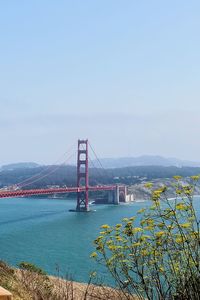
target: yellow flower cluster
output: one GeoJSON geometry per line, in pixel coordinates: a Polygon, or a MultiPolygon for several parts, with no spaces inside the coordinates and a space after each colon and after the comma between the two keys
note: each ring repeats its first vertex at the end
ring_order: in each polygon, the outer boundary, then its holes
{"type": "Polygon", "coordinates": [[[111,227],[109,225],[105,224],[100,227],[103,229],[109,229],[111,227]]]}
{"type": "Polygon", "coordinates": [[[94,252],[89,256],[92,258],[94,258],[98,256],[99,255],[95,252],[94,252]]]}
{"type": "Polygon", "coordinates": [[[190,177],[192,180],[197,181],[200,179],[200,176],[198,175],[194,175],[190,177]]]}
{"type": "Polygon", "coordinates": [[[178,210],[186,210],[187,208],[187,206],[183,203],[179,203],[174,207],[178,210]]]}
{"type": "Polygon", "coordinates": [[[191,227],[191,223],[184,223],[179,225],[183,228],[190,228],[191,227]]]}
{"type": "Polygon", "coordinates": [[[160,237],[164,236],[165,234],[165,232],[163,231],[158,231],[160,232],[156,232],[155,235],[155,236],[159,238],[160,237]]]}
{"type": "Polygon", "coordinates": [[[143,229],[139,227],[136,227],[132,229],[133,233],[136,233],[144,231],[143,230],[143,229]]]}
{"type": "Polygon", "coordinates": [[[137,214],[141,214],[141,213],[145,212],[145,210],[147,209],[143,208],[139,210],[138,209],[137,214]]]}
{"type": "Polygon", "coordinates": [[[144,185],[145,187],[150,189],[151,187],[152,189],[153,184],[150,182],[149,182],[144,185]]]}
{"type": "Polygon", "coordinates": [[[174,179],[178,181],[182,178],[182,176],[177,175],[172,177],[174,178],[174,179]]]}

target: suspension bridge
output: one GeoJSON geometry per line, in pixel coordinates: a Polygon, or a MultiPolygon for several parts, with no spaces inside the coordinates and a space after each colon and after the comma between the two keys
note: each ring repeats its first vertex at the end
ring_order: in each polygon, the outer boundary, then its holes
{"type": "Polygon", "coordinates": [[[29,185],[34,182],[40,179],[45,177],[46,175],[41,176],[35,180],[35,176],[33,176],[33,180],[27,183],[27,179],[21,183],[16,184],[11,190],[6,190],[0,191],[0,198],[17,197],[25,197],[37,195],[45,195],[67,193],[77,193],[77,200],[76,207],[73,211],[81,212],[85,212],[89,211],[89,193],[97,191],[107,191],[108,195],[108,204],[118,204],[121,202],[126,202],[127,196],[127,187],[124,185],[103,185],[89,186],[89,154],[88,156],[89,149],[89,144],[88,140],[78,140],[77,161],[77,187],[61,187],[51,188],[31,189],[27,189],[21,188],[29,185]]]}

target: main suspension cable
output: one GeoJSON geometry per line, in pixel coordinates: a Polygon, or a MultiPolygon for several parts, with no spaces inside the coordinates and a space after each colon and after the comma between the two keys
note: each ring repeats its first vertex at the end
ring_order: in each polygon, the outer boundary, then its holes
{"type": "Polygon", "coordinates": [[[45,178],[54,173],[60,168],[66,164],[74,155],[75,153],[72,154],[72,155],[67,158],[67,160],[65,160],[62,164],[58,165],[55,169],[44,175],[36,179],[29,183],[23,185],[20,187],[25,187],[37,182],[44,178],[45,178]]]}
{"type": "Polygon", "coordinates": [[[39,176],[51,169],[52,169],[52,167],[56,165],[64,156],[66,156],[67,153],[71,152],[71,151],[73,148],[75,144],[74,142],[72,145],[72,146],[69,147],[67,151],[58,158],[54,163],[52,163],[54,164],[47,167],[43,167],[45,168],[38,173],[20,182],[15,185],[20,188],[27,185],[24,185],[24,183],[27,183],[28,186],[29,184],[28,182],[33,179],[36,179],[38,177],[39,180],[39,176]]]}
{"type": "Polygon", "coordinates": [[[108,172],[107,171],[103,166],[96,153],[91,144],[89,143],[90,148],[95,156],[96,159],[101,167],[102,170],[104,171],[105,175],[108,175],[108,172]]]}

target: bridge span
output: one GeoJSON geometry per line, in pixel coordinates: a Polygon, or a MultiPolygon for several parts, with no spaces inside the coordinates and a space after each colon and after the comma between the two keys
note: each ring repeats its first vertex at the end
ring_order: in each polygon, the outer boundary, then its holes
{"type": "Polygon", "coordinates": [[[77,167],[77,187],[55,188],[33,189],[18,189],[12,190],[0,191],[0,198],[17,197],[27,196],[42,195],[56,194],[65,193],[77,193],[77,201],[76,210],[77,212],[84,211],[89,211],[89,192],[96,191],[108,191],[108,203],[113,204],[118,204],[121,202],[126,202],[127,196],[127,187],[120,185],[105,185],[89,186],[89,178],[88,155],[88,140],[78,140],[78,144],[77,167]]]}

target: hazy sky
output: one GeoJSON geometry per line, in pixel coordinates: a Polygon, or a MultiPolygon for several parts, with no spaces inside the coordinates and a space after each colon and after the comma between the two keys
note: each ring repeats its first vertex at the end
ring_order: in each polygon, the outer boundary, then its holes
{"type": "Polygon", "coordinates": [[[163,1],[157,0],[49,0],[9,0],[0,2],[0,37],[1,41],[0,54],[0,136],[1,144],[0,164],[22,161],[35,161],[41,163],[51,163],[79,138],[88,138],[100,157],[136,156],[144,154],[156,154],[200,161],[200,1],[174,0],[163,1]]]}

